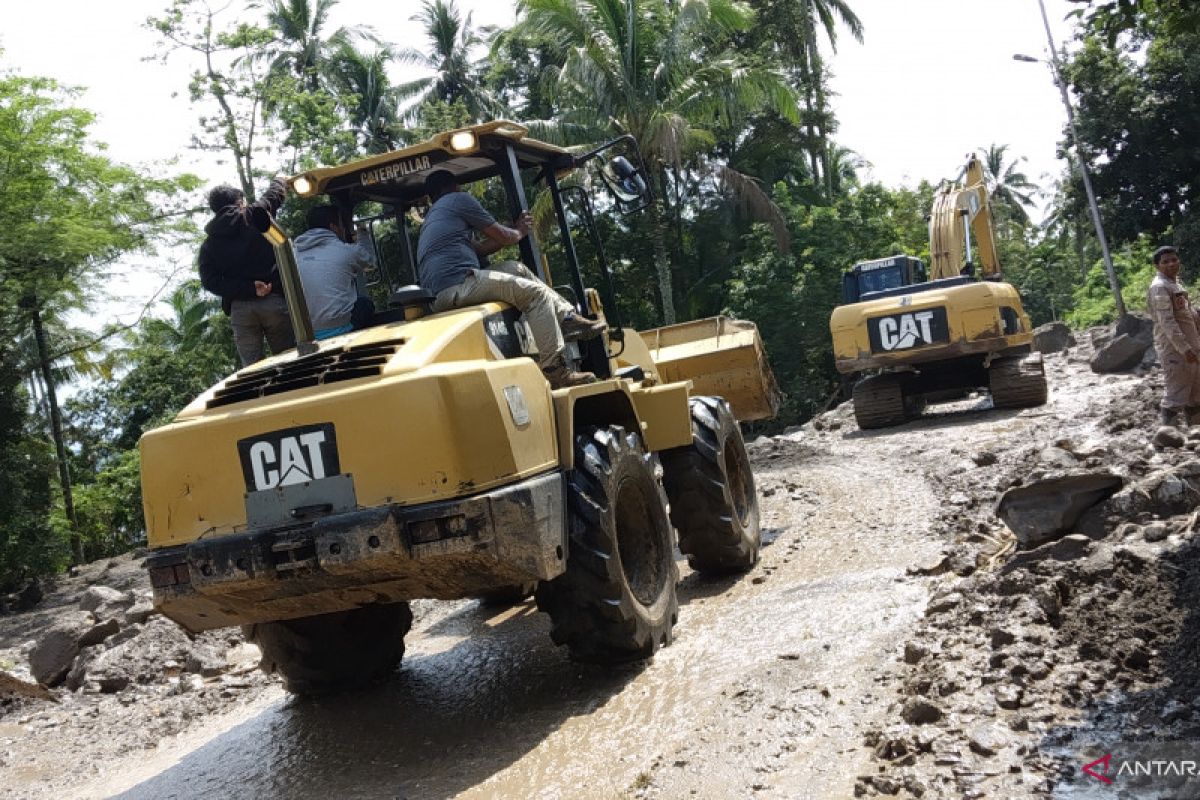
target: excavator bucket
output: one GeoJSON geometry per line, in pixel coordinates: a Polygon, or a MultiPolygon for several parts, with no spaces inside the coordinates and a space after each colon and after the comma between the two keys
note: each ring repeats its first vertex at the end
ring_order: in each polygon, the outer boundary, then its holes
{"type": "Polygon", "coordinates": [[[756,326],[750,322],[719,316],[639,332],[663,382],[692,381],[694,395],[713,395],[726,398],[739,422],[775,417],[783,397],[777,386],[756,326]]]}

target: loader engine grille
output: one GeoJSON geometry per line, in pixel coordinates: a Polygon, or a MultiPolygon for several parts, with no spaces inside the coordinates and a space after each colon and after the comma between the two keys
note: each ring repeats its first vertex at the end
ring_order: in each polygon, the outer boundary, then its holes
{"type": "Polygon", "coordinates": [[[374,376],[380,374],[385,363],[404,343],[404,338],[375,343],[335,348],[304,356],[286,363],[242,372],[227,381],[206,404],[209,409],[243,402],[262,397],[325,384],[374,376]]]}

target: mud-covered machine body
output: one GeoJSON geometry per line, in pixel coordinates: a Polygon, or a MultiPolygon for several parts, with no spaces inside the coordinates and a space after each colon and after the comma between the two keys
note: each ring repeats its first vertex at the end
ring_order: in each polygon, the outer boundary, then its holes
{"type": "MultiPolygon", "coordinates": [[[[355,216],[392,231],[377,239],[395,251],[373,277],[389,300],[369,328],[314,342],[290,242],[272,219],[259,220],[275,250],[299,345],[229,376],[141,441],[144,507],[151,555],[148,566],[158,608],[192,632],[241,624],[294,691],[314,692],[370,679],[395,667],[411,617],[405,600],[521,596],[535,587],[538,606],[551,614],[553,638],[581,659],[612,662],[643,658],[669,640],[676,613],[675,539],[697,569],[714,572],[746,570],[758,558],[758,501],[737,421],[773,416],[779,398],[754,325],[720,317],[640,333],[620,326],[611,274],[596,246],[606,296],[584,285],[571,228],[591,221],[590,196],[560,181],[615,147],[629,151],[597,170],[620,207],[650,203],[633,140],[617,140],[582,156],[532,139],[519,124],[497,122],[438,135],[424,144],[295,177],[291,188],[302,197],[325,195],[340,209],[348,229],[355,216]],[[497,178],[513,218],[530,207],[526,192],[548,192],[558,230],[552,250],[564,294],[587,318],[606,318],[610,329],[598,339],[568,344],[568,359],[600,378],[593,384],[552,390],[533,357],[535,345],[516,309],[495,302],[432,314],[430,295],[416,285],[414,218],[425,203],[423,180],[433,169],[448,169],[464,187],[497,178]]],[[[546,244],[531,234],[520,242],[520,260],[549,282],[546,244]]]]}
{"type": "Polygon", "coordinates": [[[901,255],[858,263],[843,276],[843,304],[834,310],[830,323],[837,370],[853,379],[854,411],[861,428],[879,428],[901,423],[920,414],[927,404],[960,399],[978,388],[990,391],[995,407],[1023,407],[1044,404],[1047,393],[1041,354],[1031,353],[1032,329],[1016,288],[1002,281],[986,184],[979,160],[971,156],[960,180],[938,189],[930,220],[930,263],[928,271],[921,260],[901,255]]]}

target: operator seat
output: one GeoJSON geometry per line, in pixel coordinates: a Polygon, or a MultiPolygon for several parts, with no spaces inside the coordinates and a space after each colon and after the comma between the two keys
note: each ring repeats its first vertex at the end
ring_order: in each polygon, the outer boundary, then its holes
{"type": "Polygon", "coordinates": [[[400,287],[389,295],[387,310],[376,313],[375,318],[375,324],[413,320],[433,313],[432,304],[436,296],[426,288],[413,284],[400,287]]]}

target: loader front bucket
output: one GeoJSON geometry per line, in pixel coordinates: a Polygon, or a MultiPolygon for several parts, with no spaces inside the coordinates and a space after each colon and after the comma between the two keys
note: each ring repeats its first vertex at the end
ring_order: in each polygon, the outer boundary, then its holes
{"type": "Polygon", "coordinates": [[[653,329],[639,333],[649,351],[661,379],[665,382],[692,380],[693,394],[720,396],[728,401],[736,418],[741,422],[774,417],[783,398],[772,373],[756,326],[750,322],[719,316],[653,329]]]}

